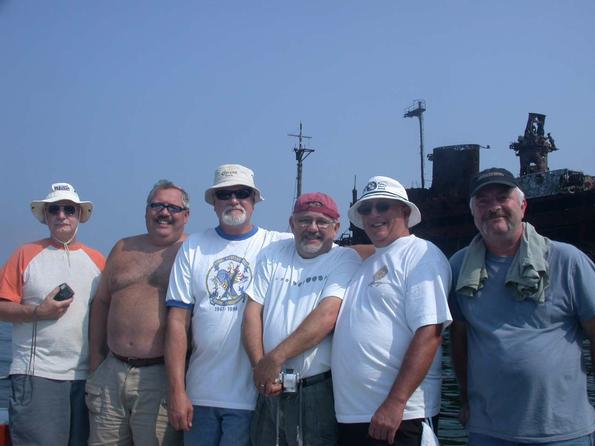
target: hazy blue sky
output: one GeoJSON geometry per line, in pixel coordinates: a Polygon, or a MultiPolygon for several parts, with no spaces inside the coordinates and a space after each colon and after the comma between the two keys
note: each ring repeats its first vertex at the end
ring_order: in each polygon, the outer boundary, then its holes
{"type": "MultiPolygon", "coordinates": [[[[47,229],[35,221],[28,207],[31,200],[45,197],[52,182],[70,181],[84,198],[95,202],[95,216],[79,230],[79,239],[107,253],[117,238],[144,232],[144,201],[153,182],[166,177],[187,188],[192,198],[189,233],[217,223],[213,211],[203,200],[203,192],[211,183],[215,166],[235,161],[251,167],[266,200],[256,207],[256,224],[285,231],[295,191],[294,139],[286,135],[298,131],[300,119],[315,151],[304,163],[304,191],[321,190],[335,196],[345,216],[356,174],[359,190],[370,176],[379,174],[397,177],[406,187],[419,184],[418,125],[415,119],[402,119],[403,110],[419,98],[426,99],[425,132],[426,148],[466,142],[492,146],[482,152],[481,167],[504,166],[518,173],[518,160],[507,145],[523,132],[529,111],[547,114],[546,130],[552,133],[560,150],[549,157],[551,169],[566,167],[595,174],[593,127],[595,123],[595,4],[592,0],[404,1],[367,0],[267,1],[64,1],[0,0],[0,141],[3,157],[1,176],[5,214],[1,224],[0,258],[3,262],[18,244],[47,236],[47,229]]],[[[426,162],[426,178],[431,180],[431,163],[426,162]]]]}

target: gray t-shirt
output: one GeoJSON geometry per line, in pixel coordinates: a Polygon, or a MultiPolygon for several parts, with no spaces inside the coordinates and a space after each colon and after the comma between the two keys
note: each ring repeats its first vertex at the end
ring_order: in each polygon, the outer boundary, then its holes
{"type": "MultiPolygon", "coordinates": [[[[582,252],[570,245],[551,241],[548,259],[550,279],[543,305],[529,299],[521,301],[504,285],[505,276],[512,261],[511,257],[486,256],[488,279],[476,296],[468,297],[452,291],[449,300],[454,320],[467,322],[468,359],[467,372],[470,415],[467,428],[472,432],[519,442],[561,441],[589,434],[595,430],[595,411],[588,400],[586,384],[586,371],[581,347],[584,336],[580,322],[595,317],[595,266],[582,252]]],[[[465,253],[464,248],[450,259],[455,285],[465,253]]]]}

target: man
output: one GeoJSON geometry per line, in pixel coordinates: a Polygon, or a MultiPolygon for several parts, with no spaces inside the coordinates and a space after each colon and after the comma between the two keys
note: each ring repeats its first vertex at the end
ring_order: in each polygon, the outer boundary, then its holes
{"type": "Polygon", "coordinates": [[[91,425],[90,445],[126,444],[149,445],[169,445],[181,443],[181,436],[169,425],[166,406],[167,384],[164,362],[164,351],[166,318],[165,297],[172,263],[185,236],[183,231],[189,217],[190,207],[188,195],[182,188],[167,180],[159,180],[149,193],[146,204],[145,218],[147,233],[119,240],[110,253],[104,273],[92,306],[90,332],[91,355],[89,368],[94,372],[87,383],[87,403],[89,408],[91,425]]]}
{"type": "Polygon", "coordinates": [[[441,372],[440,367],[442,331],[451,321],[446,297],[450,286],[450,269],[446,259],[436,246],[411,234],[409,229],[421,221],[420,211],[408,198],[406,191],[398,181],[388,177],[376,176],[369,180],[360,198],[349,210],[349,219],[356,226],[364,230],[376,248],[376,253],[367,259],[356,272],[346,294],[333,339],[332,364],[335,404],[339,426],[339,445],[383,445],[395,443],[400,446],[419,445],[422,438],[429,444],[435,437],[429,427],[435,422],[440,408],[441,372]]]}
{"type": "Polygon", "coordinates": [[[254,287],[249,291],[251,299],[245,309],[243,333],[244,344],[253,366],[254,383],[260,394],[252,424],[251,435],[253,445],[335,445],[337,425],[335,416],[330,368],[331,350],[331,336],[347,285],[362,260],[354,250],[332,244],[340,225],[337,207],[332,197],[322,193],[308,193],[299,197],[294,206],[293,214],[289,221],[295,239],[271,245],[261,253],[255,272],[254,287]],[[296,386],[292,389],[290,383],[283,385],[278,379],[282,371],[286,382],[292,374],[297,374],[296,386]]]}
{"type": "Polygon", "coordinates": [[[12,337],[11,392],[9,400],[10,430],[12,445],[48,444],[50,438],[53,445],[87,445],[89,425],[84,392],[88,369],[88,352],[87,331],[89,304],[105,262],[100,253],[78,242],[76,236],[79,224],[89,221],[93,207],[90,201],[81,201],[72,185],[65,183],[54,183],[45,199],[31,202],[31,209],[35,217],[49,228],[51,237],[24,245],[17,249],[0,272],[0,320],[13,323],[12,337]],[[63,282],[69,286],[57,296],[63,282]]]}
{"type": "Polygon", "coordinates": [[[249,359],[241,343],[241,322],[246,301],[245,292],[253,278],[254,262],[258,253],[268,245],[290,235],[265,230],[251,224],[255,204],[263,200],[260,190],[255,186],[252,169],[236,164],[223,164],[215,170],[214,185],[205,191],[205,201],[213,207],[220,224],[216,227],[191,236],[182,245],[172,269],[167,297],[168,315],[166,350],[166,362],[170,387],[169,412],[170,422],[176,429],[183,430],[185,443],[195,445],[250,445],[249,426],[256,399],[256,392],[251,383],[251,371],[249,359]],[[186,376],[185,370],[188,341],[188,329],[192,319],[192,351],[186,376]]]}
{"type": "Polygon", "coordinates": [[[530,224],[522,221],[528,205],[512,174],[505,169],[493,168],[481,172],[471,181],[470,208],[479,233],[468,247],[452,256],[453,286],[450,301],[455,321],[452,328],[452,358],[459,384],[463,408],[462,419],[469,433],[469,445],[493,446],[528,445],[591,445],[595,428],[595,411],[587,399],[585,366],[582,361],[581,343],[585,335],[590,339],[591,351],[595,354],[595,295],[592,288],[595,283],[595,266],[585,255],[572,246],[541,237],[530,224]]]}

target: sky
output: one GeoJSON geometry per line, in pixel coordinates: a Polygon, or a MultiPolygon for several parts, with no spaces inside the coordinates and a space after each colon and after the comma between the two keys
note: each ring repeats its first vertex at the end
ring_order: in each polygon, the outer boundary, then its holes
{"type": "MultiPolygon", "coordinates": [[[[253,222],[269,229],[285,230],[296,192],[295,137],[302,121],[308,147],[315,150],[304,162],[303,191],[323,191],[333,196],[346,217],[354,183],[360,192],[370,176],[385,175],[398,179],[405,187],[420,186],[418,120],[403,118],[404,110],[418,99],[425,99],[424,134],[426,152],[437,146],[472,143],[491,147],[481,151],[481,168],[500,166],[519,174],[518,159],[507,146],[523,133],[529,111],[546,114],[546,132],[551,132],[560,150],[550,155],[550,169],[568,168],[595,175],[594,140],[590,134],[595,122],[595,3],[591,0],[408,1],[388,0],[163,1],[143,0],[62,1],[0,0],[0,175],[6,212],[1,224],[0,259],[3,263],[21,243],[46,237],[49,231],[30,214],[30,201],[45,198],[52,183],[65,181],[74,185],[83,200],[92,200],[96,208],[90,221],[80,227],[78,239],[106,254],[119,238],[145,232],[144,214],[146,195],[156,181],[165,177],[184,187],[190,194],[192,209],[186,232],[197,232],[218,223],[212,208],[204,202],[203,191],[212,184],[215,167],[224,163],[239,163],[251,167],[265,200],[256,206],[253,222]]],[[[431,162],[425,161],[426,187],[431,182],[431,162]]],[[[349,222],[342,217],[343,230],[349,222]]]]}

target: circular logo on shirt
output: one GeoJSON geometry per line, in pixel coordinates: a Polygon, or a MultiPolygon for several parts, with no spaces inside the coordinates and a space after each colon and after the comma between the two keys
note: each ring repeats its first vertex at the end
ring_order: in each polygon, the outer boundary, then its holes
{"type": "Polygon", "coordinates": [[[249,263],[242,257],[234,255],[229,255],[214,262],[208,272],[206,280],[206,286],[209,297],[209,300],[212,305],[225,306],[235,305],[244,300],[244,293],[252,278],[252,274],[249,263]]]}

